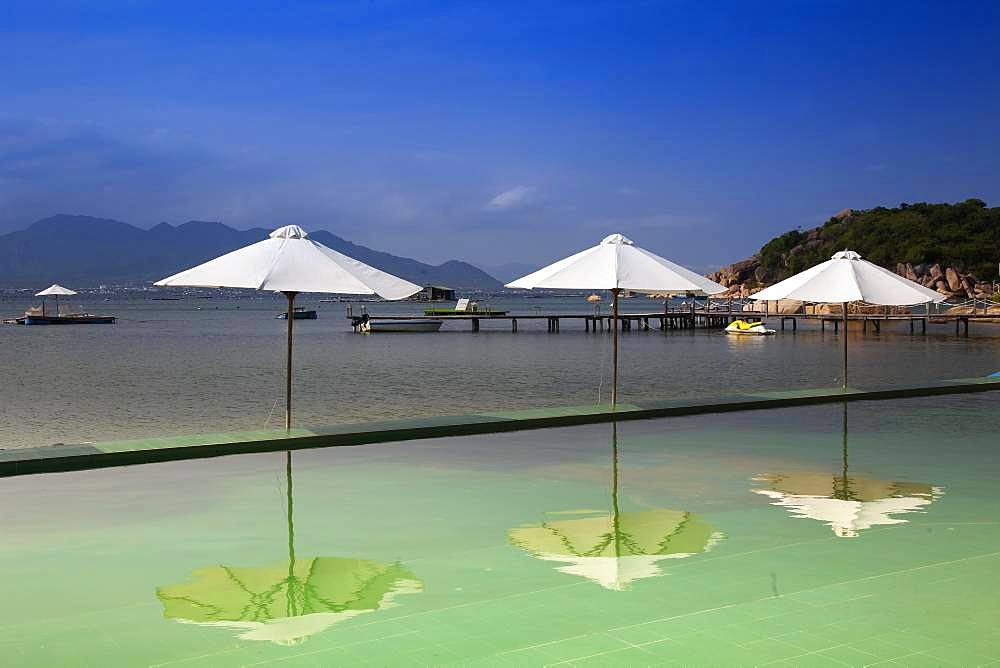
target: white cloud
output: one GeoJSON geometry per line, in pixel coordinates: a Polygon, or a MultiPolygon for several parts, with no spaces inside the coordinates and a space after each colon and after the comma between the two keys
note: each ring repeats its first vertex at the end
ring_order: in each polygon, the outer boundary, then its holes
{"type": "Polygon", "coordinates": [[[534,186],[519,185],[499,194],[491,200],[485,205],[484,209],[488,211],[506,211],[522,207],[536,200],[538,191],[534,186]]]}

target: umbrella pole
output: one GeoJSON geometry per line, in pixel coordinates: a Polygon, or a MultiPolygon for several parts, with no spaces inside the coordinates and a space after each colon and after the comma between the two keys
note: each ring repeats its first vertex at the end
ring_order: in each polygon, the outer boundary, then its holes
{"type": "Polygon", "coordinates": [[[619,357],[619,335],[618,328],[619,324],[618,320],[619,312],[619,298],[620,288],[615,288],[611,290],[613,296],[612,311],[613,345],[613,379],[611,397],[611,401],[613,408],[616,404],[617,400],[617,396],[619,357]]]}
{"type": "Polygon", "coordinates": [[[294,527],[293,522],[293,492],[292,469],[292,451],[286,451],[286,504],[288,535],[288,551],[289,557],[287,577],[286,602],[286,613],[288,617],[298,616],[301,612],[296,609],[294,593],[292,587],[295,577],[294,527]]]}
{"type": "Polygon", "coordinates": [[[288,301],[287,320],[287,346],[286,369],[286,394],[285,427],[286,431],[291,429],[292,410],[291,406],[292,386],[292,368],[293,336],[294,308],[294,301],[297,293],[293,291],[284,291],[288,301]]]}
{"type": "Polygon", "coordinates": [[[847,339],[848,327],[848,303],[843,301],[843,382],[842,386],[846,391],[848,384],[848,343],[847,339]]]}
{"type": "Polygon", "coordinates": [[[289,570],[289,576],[293,575],[294,564],[295,560],[294,541],[293,508],[293,492],[292,469],[292,455],[291,451],[286,451],[286,499],[288,538],[289,570]]]}
{"type": "Polygon", "coordinates": [[[620,529],[620,517],[618,489],[619,483],[619,465],[617,435],[617,424],[615,420],[612,423],[612,474],[612,526],[615,548],[615,557],[621,556],[620,545],[621,534],[620,529]]]}
{"type": "MultiPolygon", "coordinates": [[[[844,439],[841,445],[841,456],[843,459],[843,469],[841,474],[839,494],[835,494],[836,498],[846,501],[850,500],[851,496],[850,485],[847,478],[847,403],[845,400],[844,405],[844,416],[843,427],[841,430],[844,439]]],[[[834,492],[839,492],[835,488],[834,492]]]]}
{"type": "Polygon", "coordinates": [[[848,411],[846,400],[843,404],[843,419],[842,432],[843,436],[842,449],[843,473],[843,487],[845,498],[849,498],[848,485],[848,439],[847,435],[848,425],[848,411]]]}

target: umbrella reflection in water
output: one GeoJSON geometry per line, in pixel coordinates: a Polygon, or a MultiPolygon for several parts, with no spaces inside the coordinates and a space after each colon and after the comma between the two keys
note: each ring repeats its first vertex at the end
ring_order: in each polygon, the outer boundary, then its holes
{"type": "Polygon", "coordinates": [[[289,451],[286,463],[287,489],[288,561],[266,567],[244,568],[219,565],[194,570],[190,582],[159,587],[156,595],[164,605],[164,617],[184,622],[239,630],[242,639],[268,641],[283,645],[295,644],[340,622],[361,614],[395,606],[398,595],[422,592],[422,583],[400,563],[384,563],[370,560],[338,557],[296,557],[294,542],[291,455],[289,451]]]}
{"type": "Polygon", "coordinates": [[[751,490],[774,499],[772,504],[788,508],[794,517],[814,519],[829,524],[837,537],[857,537],[861,531],[873,526],[906,523],[908,520],[892,516],[903,513],[920,512],[943,494],[943,488],[916,482],[878,480],[848,474],[847,425],[847,406],[845,402],[843,409],[843,422],[842,471],[836,474],[811,473],[785,473],[760,475],[754,478],[754,482],[763,483],[762,487],[751,490]]]}
{"type": "Polygon", "coordinates": [[[686,558],[709,550],[722,536],[698,515],[684,511],[665,509],[623,512],[619,508],[617,426],[613,422],[611,513],[600,511],[578,511],[589,516],[572,519],[547,521],[540,524],[515,528],[508,531],[511,542],[540,559],[566,564],[556,569],[562,572],[585,577],[610,590],[623,591],[635,580],[663,575],[658,562],[668,559],[686,558]]]}

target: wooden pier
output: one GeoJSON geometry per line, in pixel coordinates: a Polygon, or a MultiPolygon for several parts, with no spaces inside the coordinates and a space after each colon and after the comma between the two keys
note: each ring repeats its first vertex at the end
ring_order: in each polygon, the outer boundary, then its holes
{"type": "MultiPolygon", "coordinates": [[[[628,313],[620,313],[618,317],[620,331],[648,331],[654,328],[662,330],[687,329],[722,329],[738,318],[760,319],[766,315],[762,312],[750,312],[731,310],[714,311],[694,310],[628,313]]],[[[518,332],[518,322],[545,320],[548,332],[558,333],[564,320],[583,322],[585,332],[612,331],[613,316],[606,314],[540,314],[500,315],[481,313],[445,316],[383,315],[369,317],[379,320],[438,320],[471,322],[471,331],[479,332],[481,321],[508,321],[512,332],[518,332]]],[[[364,314],[360,316],[348,315],[354,330],[358,332],[364,319],[364,314]]]]}
{"type": "MultiPolygon", "coordinates": [[[[836,314],[770,314],[765,311],[744,311],[732,309],[686,309],[682,310],[619,313],[618,320],[620,331],[723,329],[737,319],[752,320],[777,320],[781,330],[797,331],[798,321],[818,321],[822,332],[832,325],[833,332],[838,334],[844,317],[836,314]]],[[[549,333],[560,333],[562,321],[582,321],[584,332],[612,332],[613,318],[610,314],[508,314],[470,313],[450,316],[388,315],[370,316],[379,320],[439,320],[468,322],[472,332],[479,332],[481,321],[500,321],[509,323],[511,332],[517,333],[519,321],[545,321],[549,333]]],[[[861,322],[863,333],[873,332],[879,335],[884,322],[907,322],[911,334],[927,334],[928,324],[955,324],[955,336],[969,337],[970,320],[1000,323],[1000,314],[960,314],[950,315],[946,312],[939,314],[848,314],[848,322],[861,322]]],[[[365,315],[357,316],[349,313],[347,317],[355,331],[359,331],[365,315]]]]}
{"type": "MultiPolygon", "coordinates": [[[[895,314],[886,315],[872,314],[848,314],[848,322],[862,322],[862,332],[867,334],[870,328],[876,334],[880,334],[882,324],[888,322],[904,322],[908,324],[910,333],[915,335],[918,325],[921,333],[926,335],[928,324],[945,324],[954,323],[956,336],[965,338],[969,336],[970,321],[976,321],[1000,324],[1000,314],[995,313],[977,314],[943,314],[895,314]]],[[[826,331],[827,324],[832,324],[834,333],[838,333],[843,320],[843,315],[792,314],[776,316],[780,321],[780,329],[785,330],[786,322],[790,322],[792,330],[795,331],[799,320],[820,322],[821,331],[826,331]]]]}

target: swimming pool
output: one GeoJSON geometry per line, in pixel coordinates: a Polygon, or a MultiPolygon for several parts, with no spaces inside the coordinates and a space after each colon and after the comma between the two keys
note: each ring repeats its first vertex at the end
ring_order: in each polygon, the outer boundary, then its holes
{"type": "Polygon", "coordinates": [[[987,395],[854,403],[841,405],[738,413],[258,455],[0,479],[2,599],[0,603],[0,649],[6,665],[439,665],[735,665],[977,665],[999,660],[1000,512],[997,399],[987,395]]]}

